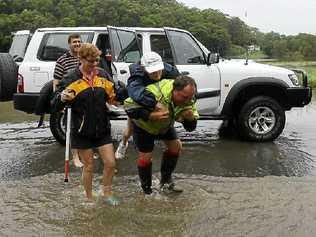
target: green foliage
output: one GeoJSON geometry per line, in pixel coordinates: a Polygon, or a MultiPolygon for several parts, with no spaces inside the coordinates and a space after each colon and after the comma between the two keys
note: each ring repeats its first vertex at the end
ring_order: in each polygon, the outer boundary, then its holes
{"type": "Polygon", "coordinates": [[[265,34],[259,31],[246,25],[243,21],[236,17],[230,17],[226,15],[218,10],[210,9],[201,10],[196,8],[190,8],[174,0],[62,0],[0,0],[0,51],[7,51],[10,45],[11,33],[20,30],[34,30],[41,27],[74,26],[104,26],[108,25],[119,26],[162,27],[166,26],[185,29],[189,31],[211,51],[219,52],[223,56],[237,56],[244,53],[242,49],[249,45],[259,45],[267,57],[287,60],[316,60],[316,36],[307,34],[300,34],[297,36],[286,36],[273,32],[265,34]]]}
{"type": "Polygon", "coordinates": [[[304,68],[307,73],[308,76],[310,81],[310,86],[313,86],[311,87],[316,88],[316,63],[314,66],[310,67],[306,67],[304,68]]]}
{"type": "Polygon", "coordinates": [[[246,44],[252,36],[246,35],[250,33],[249,29],[242,21],[237,18],[231,19],[219,11],[210,9],[202,10],[195,8],[189,8],[175,0],[67,0],[14,0],[8,1],[0,0],[0,8],[1,12],[0,17],[0,51],[8,50],[11,32],[27,29],[33,31],[38,28],[43,27],[72,26],[104,26],[108,25],[119,26],[162,27],[166,26],[185,29],[189,31],[211,50],[218,52],[224,56],[229,52],[233,41],[239,44],[246,44]],[[233,29],[234,36],[230,35],[233,29]]]}
{"type": "Polygon", "coordinates": [[[256,51],[250,52],[249,57],[251,59],[255,59],[253,60],[260,59],[266,59],[267,57],[266,53],[265,55],[264,52],[260,50],[261,51],[256,51]]]}
{"type": "Polygon", "coordinates": [[[232,38],[232,43],[236,45],[245,46],[250,45],[252,40],[252,37],[250,29],[246,24],[237,17],[234,17],[230,19],[229,30],[229,32],[232,38]]]}
{"type": "Polygon", "coordinates": [[[228,53],[229,57],[232,58],[241,58],[245,57],[246,49],[240,46],[236,45],[232,45],[232,47],[231,47],[229,52],[228,53]]]}
{"type": "Polygon", "coordinates": [[[272,52],[271,50],[272,56],[273,58],[286,59],[288,57],[289,53],[287,46],[287,41],[284,39],[279,39],[281,40],[273,41],[272,44],[272,52]]]}
{"type": "Polygon", "coordinates": [[[259,44],[267,55],[272,58],[283,60],[293,61],[306,60],[316,60],[316,36],[309,34],[300,34],[296,36],[285,36],[277,33],[271,32],[264,36],[262,41],[259,44]]]}

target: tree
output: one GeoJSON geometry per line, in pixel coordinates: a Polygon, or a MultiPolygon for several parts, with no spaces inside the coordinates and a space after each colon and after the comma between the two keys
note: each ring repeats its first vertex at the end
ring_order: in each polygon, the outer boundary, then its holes
{"type": "Polygon", "coordinates": [[[253,40],[252,41],[252,36],[250,28],[242,21],[237,17],[232,17],[230,21],[229,28],[229,32],[231,36],[231,40],[233,44],[242,46],[246,46],[251,44],[253,40]]]}
{"type": "Polygon", "coordinates": [[[211,9],[206,9],[202,10],[195,8],[190,8],[174,0],[59,0],[0,0],[0,51],[8,50],[12,36],[11,33],[18,30],[34,30],[40,27],[75,26],[104,26],[108,25],[121,26],[162,27],[167,26],[185,29],[189,31],[208,48],[213,51],[218,52],[223,56],[240,51],[246,46],[250,44],[258,44],[269,57],[297,57],[301,58],[301,54],[306,59],[316,59],[316,49],[315,36],[306,34],[301,34],[287,37],[274,32],[264,34],[257,29],[249,27],[240,19],[236,17],[231,17],[217,10],[211,9]]]}

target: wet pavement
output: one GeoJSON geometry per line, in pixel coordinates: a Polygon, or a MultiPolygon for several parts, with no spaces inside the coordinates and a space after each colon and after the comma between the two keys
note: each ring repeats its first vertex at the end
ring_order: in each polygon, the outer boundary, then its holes
{"type": "MultiPolygon", "coordinates": [[[[98,195],[94,203],[87,203],[84,197],[80,177],[81,170],[71,165],[69,184],[63,183],[64,148],[55,142],[48,127],[48,121],[42,128],[37,128],[36,117],[13,111],[10,103],[0,103],[0,211],[2,218],[0,222],[0,236],[313,236],[316,232],[314,224],[316,216],[316,170],[315,166],[316,156],[316,101],[304,108],[296,108],[288,112],[286,126],[280,137],[273,142],[263,143],[254,143],[242,142],[233,137],[222,137],[218,136],[219,121],[201,121],[196,132],[187,133],[178,125],[180,137],[184,143],[184,149],[175,174],[176,180],[186,190],[183,194],[176,196],[157,194],[149,200],[143,197],[139,188],[135,161],[136,153],[132,146],[128,147],[128,159],[118,161],[118,173],[114,181],[115,191],[123,203],[117,208],[107,207],[98,195]]],[[[157,143],[153,167],[156,185],[158,185],[160,158],[163,148],[162,143],[157,143]]],[[[111,124],[116,146],[126,122],[116,121],[111,124]]],[[[100,160],[95,160],[95,172],[94,189],[98,192],[102,168],[100,160]]]]}

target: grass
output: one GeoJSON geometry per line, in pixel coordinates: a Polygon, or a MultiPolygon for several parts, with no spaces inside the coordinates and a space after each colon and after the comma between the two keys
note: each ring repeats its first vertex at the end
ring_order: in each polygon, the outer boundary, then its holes
{"type": "Polygon", "coordinates": [[[307,73],[311,83],[311,86],[314,88],[316,88],[316,66],[315,66],[311,68],[306,68],[305,70],[307,73]]]}
{"type": "Polygon", "coordinates": [[[252,51],[254,52],[250,52],[249,55],[249,59],[257,60],[258,59],[263,59],[267,58],[267,54],[266,56],[262,51],[252,51]]]}
{"type": "MultiPolygon", "coordinates": [[[[308,82],[311,87],[316,88],[316,61],[279,61],[276,59],[271,59],[266,56],[262,51],[251,51],[253,52],[249,52],[248,58],[253,60],[259,63],[269,64],[271,65],[278,66],[290,69],[300,69],[306,72],[308,76],[308,82]]],[[[234,56],[233,58],[246,58],[246,55],[241,55],[238,57],[234,56]]]]}

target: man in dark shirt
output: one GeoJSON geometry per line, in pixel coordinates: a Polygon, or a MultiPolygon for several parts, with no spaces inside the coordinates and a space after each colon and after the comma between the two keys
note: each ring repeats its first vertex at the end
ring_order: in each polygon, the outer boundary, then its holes
{"type": "MultiPolygon", "coordinates": [[[[74,69],[78,66],[79,62],[79,50],[81,46],[81,39],[79,34],[69,34],[68,39],[69,51],[68,51],[60,57],[57,60],[55,66],[54,72],[53,87],[53,91],[56,91],[56,89],[59,83],[65,76],[70,70],[74,69]]],[[[77,149],[72,149],[73,163],[74,161],[75,166],[80,167],[84,166],[83,165],[79,159],[79,155],[77,149]]]]}

